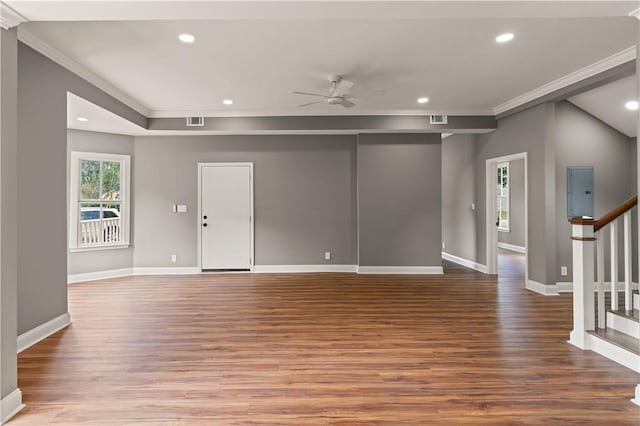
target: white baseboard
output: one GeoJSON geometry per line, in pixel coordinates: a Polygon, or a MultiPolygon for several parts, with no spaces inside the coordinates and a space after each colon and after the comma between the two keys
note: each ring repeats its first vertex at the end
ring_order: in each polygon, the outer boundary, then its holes
{"type": "Polygon", "coordinates": [[[133,276],[148,275],[193,275],[200,274],[203,272],[197,267],[133,267],[133,276]]]}
{"type": "Polygon", "coordinates": [[[640,338],[640,328],[638,322],[626,317],[616,314],[612,312],[606,312],[606,322],[607,328],[611,328],[615,330],[636,338],[640,338]]]}
{"type": "Polygon", "coordinates": [[[528,280],[526,285],[526,289],[547,296],[552,296],[559,295],[558,289],[557,285],[546,285],[533,280],[528,280]]]}
{"type": "Polygon", "coordinates": [[[442,252],[442,258],[444,259],[458,264],[478,271],[487,274],[488,270],[487,266],[467,259],[463,258],[444,252],[442,252]]]}
{"type": "MultiPolygon", "coordinates": [[[[557,291],[560,293],[573,293],[573,282],[556,282],[557,291]]],[[[616,287],[619,292],[624,291],[624,282],[618,282],[616,287]]],[[[610,292],[611,288],[611,282],[605,282],[605,292],[610,292]]],[[[631,286],[632,290],[637,290],[639,287],[638,283],[632,283],[631,286]]],[[[593,284],[596,292],[599,287],[598,283],[593,284]]],[[[636,303],[634,306],[638,306],[636,303]]]]}
{"type": "Polygon", "coordinates": [[[67,312],[18,336],[17,339],[17,352],[19,353],[71,324],[70,314],[67,312]]]}
{"type": "Polygon", "coordinates": [[[133,275],[133,268],[123,268],[119,269],[75,274],[68,274],[68,284],[91,281],[105,279],[129,276],[133,275]]]}
{"type": "Polygon", "coordinates": [[[22,402],[22,394],[19,388],[17,388],[8,395],[1,400],[0,405],[0,424],[4,424],[13,417],[26,406],[22,402]]]}
{"type": "Polygon", "coordinates": [[[358,274],[411,274],[420,275],[443,274],[444,272],[442,266],[358,266],[358,274]]]}
{"type": "Polygon", "coordinates": [[[502,248],[503,249],[520,253],[526,253],[526,248],[522,246],[519,246],[506,243],[502,242],[498,242],[497,244],[498,248],[502,248]]]}
{"type": "Polygon", "coordinates": [[[357,265],[333,264],[322,264],[318,265],[254,265],[253,273],[299,273],[322,272],[345,273],[353,273],[357,272],[357,265]]]}

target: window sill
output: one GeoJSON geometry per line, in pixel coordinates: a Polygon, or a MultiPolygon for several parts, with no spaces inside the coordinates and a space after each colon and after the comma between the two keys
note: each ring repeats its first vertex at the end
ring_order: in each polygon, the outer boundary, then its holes
{"type": "Polygon", "coordinates": [[[130,244],[126,243],[128,244],[110,245],[101,246],[81,247],[73,247],[69,249],[70,253],[74,253],[94,251],[112,250],[121,249],[125,249],[130,247],[130,244]]]}
{"type": "Polygon", "coordinates": [[[498,228],[498,232],[500,232],[509,233],[510,231],[510,229],[500,228],[498,228]]]}

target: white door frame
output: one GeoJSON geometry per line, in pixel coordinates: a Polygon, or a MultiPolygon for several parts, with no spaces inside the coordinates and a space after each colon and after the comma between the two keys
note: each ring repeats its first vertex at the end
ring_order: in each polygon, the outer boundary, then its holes
{"type": "Polygon", "coordinates": [[[486,223],[486,256],[487,270],[488,274],[498,274],[498,257],[497,253],[498,235],[498,231],[495,223],[496,195],[496,172],[498,163],[506,162],[523,159],[524,161],[524,222],[525,230],[524,234],[525,242],[525,287],[528,283],[529,269],[528,222],[528,166],[527,153],[524,152],[486,160],[486,223]]]}
{"type": "Polygon", "coordinates": [[[254,231],[255,225],[254,202],[254,162],[198,162],[198,178],[197,189],[198,193],[197,220],[196,224],[197,228],[197,267],[202,272],[202,224],[201,200],[202,192],[202,171],[204,167],[219,167],[242,166],[248,166],[250,170],[250,213],[251,217],[250,236],[250,253],[251,259],[249,272],[253,272],[255,264],[254,231]]]}

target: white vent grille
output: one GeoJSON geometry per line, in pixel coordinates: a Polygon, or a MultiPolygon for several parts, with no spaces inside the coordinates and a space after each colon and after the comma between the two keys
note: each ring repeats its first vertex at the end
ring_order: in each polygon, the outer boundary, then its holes
{"type": "Polygon", "coordinates": [[[191,127],[200,127],[204,126],[204,117],[187,117],[186,120],[186,126],[191,127]]]}
{"type": "Polygon", "coordinates": [[[446,124],[448,123],[448,119],[447,115],[441,114],[439,115],[430,115],[430,124],[434,125],[439,124],[446,124]]]}

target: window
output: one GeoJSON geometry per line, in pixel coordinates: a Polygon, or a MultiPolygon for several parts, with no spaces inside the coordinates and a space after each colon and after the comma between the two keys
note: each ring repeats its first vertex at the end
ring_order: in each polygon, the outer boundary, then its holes
{"type": "Polygon", "coordinates": [[[500,163],[497,167],[497,207],[496,224],[499,231],[509,232],[510,228],[509,193],[509,163],[500,163]]]}
{"type": "Polygon", "coordinates": [[[69,245],[71,250],[85,250],[107,248],[120,248],[129,246],[129,183],[130,157],[126,155],[72,152],[70,168],[70,208],[69,245]]]}

